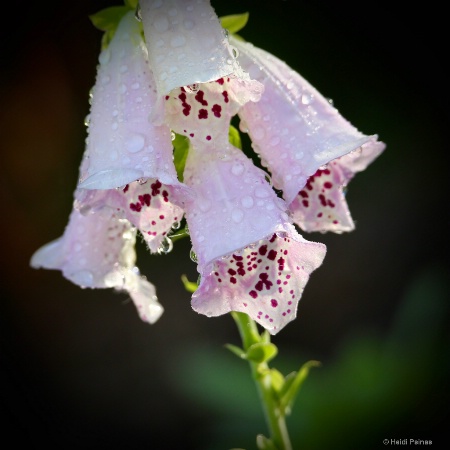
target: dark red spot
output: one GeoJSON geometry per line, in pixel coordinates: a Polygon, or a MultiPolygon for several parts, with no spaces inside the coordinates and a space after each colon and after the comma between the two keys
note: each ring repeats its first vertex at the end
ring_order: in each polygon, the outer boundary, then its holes
{"type": "Polygon", "coordinates": [[[130,205],[129,206],[132,211],[139,212],[141,211],[141,204],[139,203],[130,203],[130,205]]]}
{"type": "Polygon", "coordinates": [[[273,249],[271,250],[270,250],[267,256],[268,259],[271,260],[275,260],[277,253],[277,251],[273,249]]]}
{"type": "Polygon", "coordinates": [[[160,215],[159,217],[162,221],[165,217],[164,215],[160,215]]]}
{"type": "Polygon", "coordinates": [[[228,271],[229,274],[231,275],[235,275],[236,273],[237,272],[233,269],[231,267],[228,271]]]}
{"type": "Polygon", "coordinates": [[[221,113],[222,107],[220,105],[216,104],[214,104],[212,108],[212,112],[214,113],[214,116],[219,118],[221,117],[221,113]]]}
{"type": "Polygon", "coordinates": [[[307,198],[308,197],[308,193],[305,191],[303,190],[299,192],[299,195],[304,198],[307,198]]]}
{"type": "Polygon", "coordinates": [[[267,253],[267,245],[262,245],[259,249],[259,254],[263,256],[267,253]]]}
{"type": "Polygon", "coordinates": [[[207,137],[206,135],[206,140],[209,140],[207,141],[211,140],[211,136],[209,134],[207,137]]]}
{"type": "Polygon", "coordinates": [[[204,91],[200,90],[199,90],[195,96],[195,99],[204,106],[207,106],[208,104],[208,103],[204,98],[204,91]]]}
{"type": "Polygon", "coordinates": [[[138,198],[141,204],[143,205],[150,206],[151,197],[150,194],[146,193],[148,194],[140,195],[139,194],[138,198]]]}
{"type": "Polygon", "coordinates": [[[309,205],[309,204],[308,200],[302,200],[302,203],[304,207],[308,207],[309,205]]]}
{"type": "Polygon", "coordinates": [[[278,305],[278,303],[276,299],[271,299],[271,303],[272,307],[277,307],[278,305]]]}
{"type": "Polygon", "coordinates": [[[198,118],[201,119],[207,119],[208,117],[208,111],[205,109],[200,109],[198,113],[198,118]]]}
{"type": "Polygon", "coordinates": [[[236,284],[237,281],[235,277],[231,277],[230,280],[231,283],[236,284]]]}
{"type": "Polygon", "coordinates": [[[260,291],[264,288],[265,286],[268,291],[273,284],[268,278],[268,274],[266,273],[261,273],[259,276],[260,280],[256,283],[255,288],[256,290],[260,291]]]}
{"type": "Polygon", "coordinates": [[[224,79],[223,78],[219,78],[221,79],[216,80],[217,83],[221,85],[225,84],[224,83],[224,79]]]}
{"type": "Polygon", "coordinates": [[[273,243],[274,242],[276,238],[276,234],[273,234],[273,235],[269,241],[269,242],[273,243]]]}
{"type": "Polygon", "coordinates": [[[327,181],[327,182],[324,183],[324,187],[327,189],[331,189],[332,187],[332,183],[327,181]]]}
{"type": "Polygon", "coordinates": [[[152,192],[152,196],[156,196],[156,195],[160,194],[160,189],[162,186],[158,179],[155,183],[151,184],[152,192]]]}
{"type": "Polygon", "coordinates": [[[123,187],[123,192],[126,193],[128,191],[129,187],[128,183],[127,185],[125,185],[124,189],[123,187]]]}
{"type": "Polygon", "coordinates": [[[229,102],[228,92],[227,91],[223,91],[222,94],[224,98],[224,102],[227,103],[229,102]]]}
{"type": "Polygon", "coordinates": [[[257,292],[253,290],[249,292],[249,294],[252,298],[256,299],[258,294],[257,293],[257,292]]]}

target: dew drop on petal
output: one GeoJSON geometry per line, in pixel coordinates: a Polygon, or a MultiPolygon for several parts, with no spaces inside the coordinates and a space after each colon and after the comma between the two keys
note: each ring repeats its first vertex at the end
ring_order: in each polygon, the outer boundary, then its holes
{"type": "Polygon", "coordinates": [[[70,275],[71,280],[76,281],[74,282],[82,287],[85,287],[92,286],[92,285],[94,281],[94,277],[93,273],[87,270],[81,270],[77,272],[70,275]]]}
{"type": "Polygon", "coordinates": [[[145,142],[145,138],[142,134],[136,133],[126,137],[125,142],[125,147],[128,152],[132,153],[136,153],[140,151],[144,148],[145,142]]]}
{"type": "Polygon", "coordinates": [[[248,195],[242,198],[241,201],[242,206],[246,208],[250,208],[254,205],[254,201],[252,197],[248,195]]]}
{"type": "Polygon", "coordinates": [[[158,253],[161,254],[167,254],[171,252],[173,248],[173,243],[171,239],[167,237],[165,237],[160,246],[158,249],[158,253]]]}
{"type": "Polygon", "coordinates": [[[111,57],[111,53],[109,49],[106,49],[102,51],[99,56],[99,60],[100,64],[105,65],[109,62],[111,57]]]}
{"type": "Polygon", "coordinates": [[[232,165],[231,170],[232,174],[237,176],[242,175],[242,174],[244,171],[244,165],[238,162],[232,165]]]}
{"type": "Polygon", "coordinates": [[[306,93],[301,96],[301,100],[304,105],[308,105],[311,104],[313,97],[311,94],[306,94],[306,93]]]}
{"type": "Polygon", "coordinates": [[[197,255],[196,254],[193,250],[192,248],[190,251],[190,259],[195,263],[199,262],[198,261],[197,255]]]}
{"type": "Polygon", "coordinates": [[[157,31],[162,33],[163,32],[167,31],[169,27],[169,22],[168,18],[164,15],[161,14],[156,18],[154,22],[154,26],[157,31]]]}
{"type": "Polygon", "coordinates": [[[232,217],[233,222],[238,223],[242,222],[244,216],[244,212],[241,210],[236,208],[236,209],[233,210],[231,214],[231,219],[232,217]]]}
{"type": "Polygon", "coordinates": [[[186,41],[185,37],[181,35],[175,35],[177,36],[173,36],[170,42],[171,46],[174,48],[181,47],[185,45],[186,41]]]}

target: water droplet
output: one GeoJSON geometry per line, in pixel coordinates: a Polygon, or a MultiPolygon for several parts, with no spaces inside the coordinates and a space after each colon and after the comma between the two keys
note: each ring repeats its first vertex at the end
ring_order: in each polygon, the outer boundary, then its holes
{"type": "Polygon", "coordinates": [[[137,133],[136,133],[126,137],[125,142],[125,147],[128,152],[132,153],[136,153],[140,151],[144,148],[145,143],[145,139],[144,135],[137,133]]]}
{"type": "Polygon", "coordinates": [[[173,48],[176,48],[181,47],[185,45],[186,41],[185,37],[181,35],[177,35],[172,37],[170,43],[173,48]]]}
{"type": "Polygon", "coordinates": [[[177,221],[173,222],[173,223],[171,227],[174,230],[178,230],[180,228],[181,224],[180,222],[177,221]]]}
{"type": "Polygon", "coordinates": [[[161,254],[167,254],[171,252],[173,248],[173,243],[171,239],[167,237],[165,237],[160,246],[158,249],[158,253],[161,254]]]}
{"type": "Polygon", "coordinates": [[[233,46],[230,46],[231,53],[234,59],[238,58],[239,54],[239,52],[237,48],[233,46]]]}
{"type": "Polygon", "coordinates": [[[270,145],[275,146],[279,144],[280,142],[280,137],[276,135],[274,136],[270,139],[270,145]]]}
{"type": "Polygon", "coordinates": [[[142,185],[146,183],[147,182],[147,178],[140,178],[138,179],[137,180],[138,184],[142,185]]]}
{"type": "Polygon", "coordinates": [[[111,126],[112,130],[117,130],[118,126],[118,123],[117,122],[113,122],[111,126]]]}
{"type": "Polygon", "coordinates": [[[193,250],[192,248],[190,251],[190,259],[195,263],[199,262],[198,261],[197,255],[196,254],[193,250]]]}
{"type": "Polygon", "coordinates": [[[265,175],[265,179],[269,184],[272,188],[273,184],[272,179],[270,175],[265,175]]]}
{"type": "Polygon", "coordinates": [[[265,131],[263,127],[256,127],[252,133],[253,138],[257,140],[260,140],[264,138],[265,136],[265,131]]]}
{"type": "Polygon", "coordinates": [[[111,79],[110,76],[106,75],[105,75],[101,78],[101,82],[104,86],[105,85],[109,83],[111,79]]]}
{"type": "Polygon", "coordinates": [[[89,113],[85,118],[84,120],[84,124],[87,128],[89,126],[91,117],[89,113]]]}
{"type": "Polygon", "coordinates": [[[140,88],[140,84],[137,82],[136,82],[132,84],[131,87],[134,90],[136,90],[140,88]]]}
{"type": "Polygon", "coordinates": [[[253,198],[250,196],[244,196],[241,200],[241,202],[242,206],[246,208],[250,208],[253,206],[254,202],[253,198]]]}
{"type": "Polygon", "coordinates": [[[184,20],[183,24],[185,29],[187,30],[191,30],[193,29],[195,25],[194,21],[190,20],[184,20]]]}
{"type": "Polygon", "coordinates": [[[242,210],[238,209],[234,209],[231,214],[231,217],[234,223],[239,223],[243,220],[244,214],[244,213],[242,210]]]}
{"type": "Polygon", "coordinates": [[[157,31],[162,33],[163,32],[167,31],[169,27],[169,21],[168,19],[165,15],[161,14],[154,20],[154,26],[157,31]]]}
{"type": "Polygon", "coordinates": [[[262,187],[257,187],[254,192],[254,193],[257,198],[265,198],[269,196],[269,192],[266,188],[262,187]]]}
{"type": "Polygon", "coordinates": [[[81,286],[82,287],[88,287],[92,286],[94,280],[94,276],[93,273],[87,270],[81,270],[77,272],[69,275],[69,278],[77,284],[81,286]]]}
{"type": "Polygon", "coordinates": [[[171,139],[173,142],[176,138],[176,134],[172,131],[171,132],[171,139]]]}
{"type": "Polygon", "coordinates": [[[306,93],[301,96],[301,100],[304,105],[308,105],[311,104],[313,97],[311,94],[308,94],[306,93]]]}
{"type": "Polygon", "coordinates": [[[242,163],[238,162],[236,162],[231,168],[231,170],[232,174],[238,176],[243,174],[244,170],[244,166],[242,163]]]}
{"type": "Polygon", "coordinates": [[[330,98],[327,99],[327,100],[330,105],[334,106],[334,100],[330,98]]]}
{"type": "Polygon", "coordinates": [[[111,57],[111,53],[109,49],[106,49],[102,51],[99,56],[99,60],[100,64],[105,65],[109,62],[111,57]]]}

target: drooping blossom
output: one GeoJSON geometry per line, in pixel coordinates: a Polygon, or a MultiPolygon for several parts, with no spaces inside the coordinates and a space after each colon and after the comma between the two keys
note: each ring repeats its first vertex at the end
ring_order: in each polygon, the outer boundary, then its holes
{"type": "Polygon", "coordinates": [[[201,280],[192,298],[192,309],[210,317],[233,311],[244,311],[274,335],[296,316],[298,303],[311,273],[321,265],[326,251],[325,245],[302,239],[292,221],[307,231],[326,226],[317,219],[319,213],[333,223],[350,217],[344,207],[338,219],[331,202],[343,204],[342,187],[384,149],[375,136],[365,136],[348,123],[317,91],[284,63],[260,49],[227,36],[208,0],[189,2],[178,0],[140,0],[140,13],[144,38],[132,11],[125,15],[108,47],[102,51],[92,94],[85,153],[80,170],[80,180],[75,193],[74,210],[62,238],[38,250],[32,260],[32,266],[60,269],[67,278],[83,287],[115,287],[129,292],[145,320],[152,322],[160,316],[149,311],[158,305],[153,286],[139,274],[134,264],[134,240],[137,231],[142,235],[152,253],[158,250],[176,224],[186,218],[201,280]],[[267,172],[257,167],[249,157],[229,143],[228,133],[231,119],[239,114],[242,128],[247,130],[267,172]],[[189,150],[181,184],[177,177],[172,154],[172,131],[189,139],[189,150]],[[305,208],[304,191],[309,197],[312,214],[305,208]],[[322,202],[323,192],[332,181],[333,187],[322,202]],[[282,191],[283,198],[279,197],[269,182],[270,176],[275,188],[282,191]],[[98,260],[101,254],[109,255],[105,260],[98,260]]]}
{"type": "MultiPolygon", "coordinates": [[[[153,323],[163,314],[163,309],[156,297],[155,287],[142,276],[135,264],[136,256],[134,247],[136,238],[136,229],[126,220],[118,218],[110,208],[104,208],[94,213],[84,215],[74,209],[70,216],[69,222],[62,237],[40,248],[33,256],[31,260],[31,267],[61,270],[64,276],[74,283],[84,288],[115,288],[116,290],[128,292],[136,307],[142,320],[153,323]]],[[[104,191],[106,196],[108,191],[104,191]]]]}
{"type": "Polygon", "coordinates": [[[255,166],[247,156],[228,142],[228,132],[231,119],[246,102],[258,102],[263,89],[258,81],[238,78],[233,75],[210,82],[199,84],[195,87],[173,89],[166,97],[165,119],[176,132],[189,137],[191,143],[184,173],[184,182],[192,189],[193,197],[186,200],[184,206],[194,252],[197,258],[201,281],[198,289],[192,296],[192,306],[195,311],[210,316],[218,316],[233,311],[240,311],[248,314],[274,335],[296,316],[298,302],[311,272],[321,264],[325,254],[325,245],[306,241],[296,232],[287,213],[287,204],[278,197],[267,180],[268,174],[255,166]]]}
{"type": "Polygon", "coordinates": [[[343,189],[356,172],[363,170],[384,150],[385,144],[377,140],[377,135],[365,136],[342,116],[334,106],[309,83],[283,61],[250,43],[231,37],[230,41],[239,50],[239,62],[252,78],[260,81],[264,86],[264,93],[259,102],[245,104],[238,113],[241,119],[241,129],[248,132],[252,140],[252,147],[260,156],[263,164],[271,173],[274,186],[282,191],[296,224],[306,231],[351,231],[354,227],[343,193],[343,189]]]}

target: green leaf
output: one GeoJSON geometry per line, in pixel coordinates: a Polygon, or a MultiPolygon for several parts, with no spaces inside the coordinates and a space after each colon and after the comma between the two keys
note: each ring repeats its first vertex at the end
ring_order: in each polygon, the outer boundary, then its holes
{"type": "Polygon", "coordinates": [[[175,139],[172,141],[174,149],[174,162],[178,177],[181,182],[183,181],[183,177],[184,169],[189,150],[189,139],[182,135],[175,133],[175,139]]]}
{"type": "Polygon", "coordinates": [[[303,383],[309,374],[309,370],[313,367],[320,367],[321,363],[318,361],[312,360],[307,362],[302,366],[298,372],[293,372],[286,376],[284,384],[279,394],[280,400],[280,408],[283,415],[289,414],[292,409],[295,399],[303,383]]]}
{"type": "Polygon", "coordinates": [[[247,353],[247,359],[251,360],[258,363],[267,362],[272,359],[277,355],[278,351],[277,347],[271,343],[264,343],[260,342],[252,345],[248,348],[247,353]]]}
{"type": "Polygon", "coordinates": [[[183,283],[186,290],[191,293],[195,292],[198,287],[198,284],[195,282],[190,282],[184,273],[181,277],[181,279],[183,283]]]}
{"type": "Polygon", "coordinates": [[[230,33],[234,34],[244,28],[248,21],[250,13],[246,12],[241,14],[236,14],[220,17],[220,21],[223,28],[227,29],[230,33]]]}
{"type": "Polygon", "coordinates": [[[130,8],[126,6],[112,6],[99,11],[96,13],[89,16],[89,18],[95,27],[102,31],[109,32],[114,32],[117,28],[120,21],[125,14],[130,11],[130,8]]]}
{"type": "Polygon", "coordinates": [[[136,10],[139,2],[138,0],[124,0],[124,4],[128,7],[133,10],[136,10]]]}
{"type": "Polygon", "coordinates": [[[234,146],[242,150],[242,145],[241,138],[239,132],[234,126],[230,125],[229,130],[229,142],[234,146]]]}
{"type": "Polygon", "coordinates": [[[225,347],[240,358],[242,359],[246,359],[246,355],[245,351],[241,348],[237,346],[230,344],[225,344],[225,347]]]}
{"type": "Polygon", "coordinates": [[[284,377],[281,372],[274,368],[270,369],[271,383],[273,388],[277,393],[281,391],[281,390],[284,385],[285,380],[284,377]]]}
{"type": "Polygon", "coordinates": [[[271,440],[261,434],[258,434],[256,440],[258,450],[278,450],[271,440]]]}

